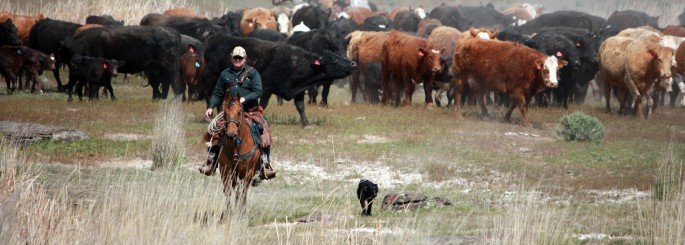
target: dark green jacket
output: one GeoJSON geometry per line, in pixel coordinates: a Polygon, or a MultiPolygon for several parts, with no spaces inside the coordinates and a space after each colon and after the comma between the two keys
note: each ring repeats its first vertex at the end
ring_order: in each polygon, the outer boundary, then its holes
{"type": "Polygon", "coordinates": [[[245,78],[242,83],[237,83],[238,78],[251,66],[245,65],[242,70],[236,71],[231,67],[227,68],[221,73],[213,91],[211,99],[210,98],[209,108],[216,108],[220,110],[225,97],[226,88],[229,88],[231,84],[236,83],[236,85],[230,89],[231,96],[235,96],[238,91],[246,100],[243,104],[243,108],[246,110],[255,107],[259,105],[259,99],[262,95],[262,81],[259,72],[253,68],[245,78]]]}

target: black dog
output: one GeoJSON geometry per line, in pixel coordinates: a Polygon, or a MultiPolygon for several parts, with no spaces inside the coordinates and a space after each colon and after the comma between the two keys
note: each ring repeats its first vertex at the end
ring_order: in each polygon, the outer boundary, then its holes
{"type": "Polygon", "coordinates": [[[359,183],[357,191],[357,197],[359,198],[361,206],[363,210],[361,215],[367,216],[371,216],[371,212],[373,201],[376,197],[378,193],[378,186],[374,183],[368,180],[362,179],[359,183]]]}

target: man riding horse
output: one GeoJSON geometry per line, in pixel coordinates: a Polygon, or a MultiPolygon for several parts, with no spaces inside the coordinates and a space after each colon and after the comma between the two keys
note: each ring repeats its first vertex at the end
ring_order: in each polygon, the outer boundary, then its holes
{"type": "MultiPolygon", "coordinates": [[[[265,120],[263,116],[263,108],[259,105],[258,101],[262,94],[262,82],[259,72],[251,66],[246,65],[246,50],[242,47],[238,46],[233,49],[231,56],[232,66],[226,69],[221,73],[211,97],[208,108],[205,113],[206,118],[210,120],[215,108],[220,112],[226,91],[235,97],[236,93],[241,95],[240,102],[244,111],[248,113],[252,119],[253,123],[261,124],[263,130],[260,142],[262,149],[260,173],[260,179],[270,179],[276,177],[276,172],[271,168],[270,161],[270,155],[271,137],[269,125],[265,120]]],[[[216,161],[219,155],[220,146],[219,141],[220,137],[212,136],[209,131],[204,138],[209,147],[208,152],[207,160],[204,166],[199,167],[199,171],[208,176],[213,174],[216,168],[216,161]]],[[[210,128],[219,126],[219,130],[208,130],[219,133],[224,126],[223,117],[217,116],[210,125],[210,128]]]]}

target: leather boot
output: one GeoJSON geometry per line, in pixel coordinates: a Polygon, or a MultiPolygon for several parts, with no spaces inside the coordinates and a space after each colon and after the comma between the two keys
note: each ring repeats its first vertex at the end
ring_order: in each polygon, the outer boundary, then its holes
{"type": "Polygon", "coordinates": [[[276,177],[276,171],[274,171],[270,164],[269,160],[266,154],[262,154],[261,156],[262,166],[259,177],[264,180],[268,180],[276,177]]]}
{"type": "Polygon", "coordinates": [[[218,145],[214,145],[209,148],[207,157],[206,164],[198,168],[199,171],[207,176],[212,176],[215,172],[214,164],[218,157],[219,146],[218,145]]]}

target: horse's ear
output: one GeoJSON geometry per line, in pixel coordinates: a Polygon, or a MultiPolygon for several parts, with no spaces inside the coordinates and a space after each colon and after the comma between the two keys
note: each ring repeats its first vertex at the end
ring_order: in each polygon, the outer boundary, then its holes
{"type": "Polygon", "coordinates": [[[225,94],[224,103],[224,105],[228,105],[231,99],[230,93],[228,90],[225,94]]]}

